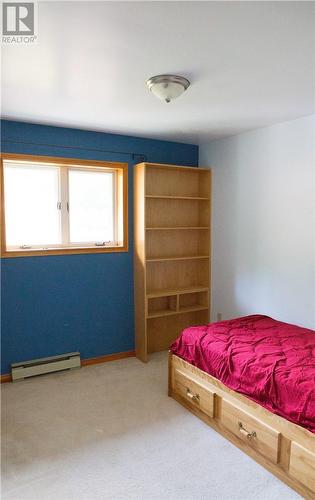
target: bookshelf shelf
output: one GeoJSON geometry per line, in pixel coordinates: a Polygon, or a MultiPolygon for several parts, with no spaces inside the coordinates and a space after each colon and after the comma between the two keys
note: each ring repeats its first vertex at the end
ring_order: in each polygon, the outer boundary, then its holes
{"type": "Polygon", "coordinates": [[[152,319],[154,318],[168,316],[182,314],[198,311],[207,310],[209,306],[206,306],[197,304],[192,306],[187,306],[180,309],[178,311],[172,310],[167,309],[158,311],[154,313],[149,313],[147,317],[147,319],[152,319]]]}
{"type": "Polygon", "coordinates": [[[146,230],[151,231],[156,230],[160,231],[161,230],[206,230],[210,229],[209,226],[176,226],[172,227],[147,227],[146,230]]]}
{"type": "Polygon", "coordinates": [[[154,290],[150,290],[150,288],[147,292],[147,298],[151,298],[176,295],[181,295],[200,292],[208,291],[210,289],[206,286],[200,286],[196,285],[198,286],[183,287],[174,289],[175,288],[166,289],[154,290]]]}
{"type": "Polygon", "coordinates": [[[189,256],[184,256],[178,257],[172,256],[156,258],[148,258],[146,261],[146,263],[160,262],[168,261],[187,260],[204,259],[208,259],[211,257],[208,255],[191,255],[189,256]]]}
{"type": "Polygon", "coordinates": [[[178,200],[186,200],[209,201],[209,198],[205,197],[201,197],[183,196],[164,196],[150,195],[146,195],[146,198],[151,199],[159,199],[178,200]]]}

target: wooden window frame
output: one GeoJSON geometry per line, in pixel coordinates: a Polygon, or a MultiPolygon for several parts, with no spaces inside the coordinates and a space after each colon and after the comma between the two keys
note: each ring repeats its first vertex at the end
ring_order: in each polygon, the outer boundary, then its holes
{"type": "Polygon", "coordinates": [[[5,258],[37,256],[60,255],[83,254],[90,254],[128,252],[128,163],[99,161],[97,160],[86,160],[70,158],[28,155],[23,154],[1,153],[0,198],[1,196],[1,257],[5,258]],[[4,181],[4,173],[3,162],[6,160],[20,162],[26,162],[49,165],[60,167],[67,167],[91,169],[104,168],[117,173],[117,178],[119,198],[117,201],[118,212],[118,218],[122,224],[123,229],[120,238],[123,244],[119,246],[108,246],[100,247],[84,246],[80,247],[76,246],[44,249],[29,249],[7,250],[6,243],[5,218],[4,181]]]}

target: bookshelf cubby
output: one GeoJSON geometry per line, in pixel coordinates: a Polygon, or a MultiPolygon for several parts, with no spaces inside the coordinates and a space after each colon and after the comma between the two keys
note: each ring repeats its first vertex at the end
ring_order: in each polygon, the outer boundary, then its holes
{"type": "Polygon", "coordinates": [[[147,361],[149,353],[167,349],[185,327],[209,322],[210,243],[211,171],[206,169],[147,163],[142,163],[135,166],[134,173],[134,225],[135,253],[134,258],[136,345],[136,356],[143,361],[147,361]]]}

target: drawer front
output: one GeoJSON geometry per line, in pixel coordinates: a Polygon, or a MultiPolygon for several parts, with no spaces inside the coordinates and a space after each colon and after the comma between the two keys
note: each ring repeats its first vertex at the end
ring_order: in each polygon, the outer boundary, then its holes
{"type": "Polygon", "coordinates": [[[213,418],[214,412],[214,393],[203,384],[202,385],[202,381],[198,381],[189,377],[183,372],[175,368],[174,373],[174,386],[175,392],[181,396],[191,407],[197,408],[210,417],[213,418]]]}
{"type": "Polygon", "coordinates": [[[315,454],[294,442],[292,442],[291,447],[291,451],[289,471],[290,475],[299,481],[308,488],[315,493],[315,454]]]}
{"type": "Polygon", "coordinates": [[[221,416],[221,421],[225,428],[232,432],[236,436],[265,457],[275,463],[278,463],[279,455],[280,433],[262,422],[253,417],[235,405],[223,399],[222,401],[221,416]]]}

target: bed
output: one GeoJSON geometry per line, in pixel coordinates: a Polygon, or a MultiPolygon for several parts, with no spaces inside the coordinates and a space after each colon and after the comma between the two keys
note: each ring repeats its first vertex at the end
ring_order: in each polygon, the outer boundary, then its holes
{"type": "Polygon", "coordinates": [[[263,315],[252,315],[196,327],[186,328],[170,348],[169,363],[169,395],[182,404],[306,498],[315,498],[315,331],[281,322],[263,315]]]}

